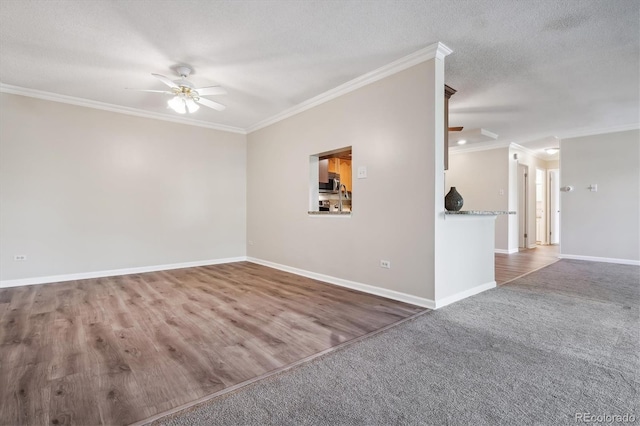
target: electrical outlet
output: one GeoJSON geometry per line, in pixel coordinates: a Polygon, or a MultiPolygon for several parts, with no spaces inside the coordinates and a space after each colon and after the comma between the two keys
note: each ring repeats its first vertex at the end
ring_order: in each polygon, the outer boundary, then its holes
{"type": "Polygon", "coordinates": [[[248,243],[251,247],[252,246],[254,245],[254,241],[253,240],[249,240],[248,243]]]}
{"type": "Polygon", "coordinates": [[[27,256],[25,255],[15,255],[14,258],[15,261],[25,261],[27,260],[27,256]]]}
{"type": "Polygon", "coordinates": [[[499,191],[499,195],[502,196],[504,195],[504,189],[500,189],[499,191]]]}
{"type": "Polygon", "coordinates": [[[380,260],[380,267],[388,269],[392,268],[391,267],[391,262],[387,260],[380,260]]]}

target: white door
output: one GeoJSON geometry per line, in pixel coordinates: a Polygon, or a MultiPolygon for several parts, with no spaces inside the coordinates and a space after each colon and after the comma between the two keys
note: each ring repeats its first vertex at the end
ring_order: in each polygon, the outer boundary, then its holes
{"type": "Polygon", "coordinates": [[[528,244],[528,237],[527,233],[528,223],[527,205],[528,193],[528,166],[520,164],[518,164],[518,207],[517,212],[518,220],[519,248],[527,248],[528,244]]]}
{"type": "Polygon", "coordinates": [[[549,170],[549,212],[550,210],[549,218],[549,244],[559,244],[560,240],[560,194],[559,169],[549,170]]]}

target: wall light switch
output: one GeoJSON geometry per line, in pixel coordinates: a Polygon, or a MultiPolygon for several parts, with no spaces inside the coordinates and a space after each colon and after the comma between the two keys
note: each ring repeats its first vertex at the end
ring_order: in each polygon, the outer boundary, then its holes
{"type": "Polygon", "coordinates": [[[367,170],[366,166],[359,166],[357,170],[357,177],[358,179],[362,179],[367,178],[367,170]]]}

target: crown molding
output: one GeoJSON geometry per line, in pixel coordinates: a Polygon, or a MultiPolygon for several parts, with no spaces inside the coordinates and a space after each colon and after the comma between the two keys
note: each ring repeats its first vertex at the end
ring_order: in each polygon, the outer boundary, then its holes
{"type": "Polygon", "coordinates": [[[506,148],[510,149],[513,148],[519,150],[543,161],[552,161],[555,159],[545,158],[539,153],[531,149],[518,144],[513,142],[502,141],[488,144],[483,144],[477,147],[470,146],[450,147],[450,154],[454,154],[463,153],[484,151],[496,149],[506,148]]]}
{"type": "Polygon", "coordinates": [[[140,117],[196,126],[233,133],[246,134],[246,130],[241,128],[186,118],[170,116],[165,114],[148,111],[90,100],[59,94],[0,83],[0,93],[6,93],[79,106],[102,110],[140,117]]]}
{"type": "Polygon", "coordinates": [[[579,129],[572,131],[561,133],[556,137],[560,139],[566,139],[599,135],[603,134],[620,132],[632,130],[640,130],[640,123],[632,123],[632,124],[613,126],[604,128],[590,129],[592,130],[583,129],[579,129]]]}
{"type": "Polygon", "coordinates": [[[510,147],[511,143],[506,141],[494,141],[496,142],[480,143],[474,145],[480,145],[478,146],[472,146],[475,144],[472,144],[454,146],[449,147],[450,154],[452,154],[483,151],[510,147]]]}
{"type": "Polygon", "coordinates": [[[511,142],[509,147],[512,148],[517,149],[534,157],[543,161],[553,161],[556,159],[551,159],[547,157],[543,157],[541,153],[521,145],[514,142],[511,142]]]}
{"type": "Polygon", "coordinates": [[[6,93],[63,103],[135,116],[207,128],[234,133],[245,134],[258,130],[324,103],[418,64],[434,58],[442,60],[454,51],[441,42],[437,42],[388,64],[354,79],[259,122],[246,129],[203,121],[166,115],[161,113],[153,112],[80,98],[0,83],[0,93],[6,93]]]}
{"type": "Polygon", "coordinates": [[[253,132],[278,122],[353,91],[418,64],[434,58],[443,60],[447,55],[452,54],[452,50],[442,43],[437,42],[413,53],[347,82],[321,94],[283,111],[271,117],[261,121],[247,128],[247,133],[253,132]]]}
{"type": "MultiPolygon", "coordinates": [[[[554,136],[561,142],[565,139],[594,136],[633,130],[640,130],[640,123],[634,123],[633,124],[614,126],[589,130],[581,129],[558,134],[562,136],[554,136]]],[[[510,147],[520,150],[534,157],[544,161],[554,161],[558,160],[558,157],[550,157],[538,151],[532,150],[532,149],[515,142],[511,142],[510,147]]]]}
{"type": "MultiPolygon", "coordinates": [[[[517,143],[503,141],[499,142],[482,143],[475,146],[475,144],[459,146],[450,146],[450,154],[452,154],[481,151],[503,148],[513,148],[518,149],[543,161],[556,161],[558,158],[549,158],[540,153],[517,143]]],[[[620,132],[632,130],[640,130],[640,123],[624,125],[588,130],[581,130],[569,131],[564,133],[560,133],[555,137],[561,140],[565,139],[581,137],[594,136],[603,134],[620,132]]]]}

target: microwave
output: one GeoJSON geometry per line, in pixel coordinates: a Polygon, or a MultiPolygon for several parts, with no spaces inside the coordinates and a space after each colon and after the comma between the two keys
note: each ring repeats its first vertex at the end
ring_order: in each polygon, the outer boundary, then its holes
{"type": "Polygon", "coordinates": [[[319,192],[337,192],[340,187],[340,174],[330,172],[328,175],[328,182],[319,182],[319,192]]]}

